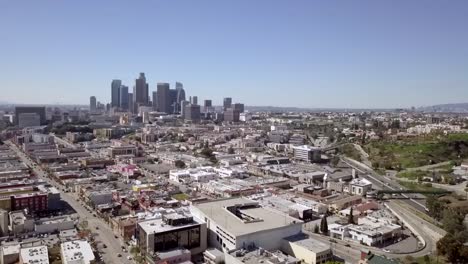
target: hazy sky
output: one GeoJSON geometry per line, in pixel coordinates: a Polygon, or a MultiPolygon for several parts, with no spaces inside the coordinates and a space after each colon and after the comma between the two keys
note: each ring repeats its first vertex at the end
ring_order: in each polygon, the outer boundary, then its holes
{"type": "Polygon", "coordinates": [[[199,100],[210,99],[219,106],[223,97],[231,96],[235,102],[243,102],[248,105],[267,105],[309,107],[404,107],[468,101],[468,1],[411,1],[405,0],[379,1],[245,0],[223,1],[186,0],[96,1],[0,0],[0,101],[24,103],[89,103],[89,96],[95,95],[100,102],[109,102],[111,79],[119,78],[131,88],[139,72],[145,72],[152,92],[158,82],[183,82],[188,95],[198,95],[199,100]]]}

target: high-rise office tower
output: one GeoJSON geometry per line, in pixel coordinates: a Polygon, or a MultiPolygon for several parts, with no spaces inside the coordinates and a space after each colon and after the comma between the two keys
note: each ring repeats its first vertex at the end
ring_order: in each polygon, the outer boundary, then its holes
{"type": "Polygon", "coordinates": [[[96,111],[97,107],[97,103],[96,98],[95,96],[91,96],[90,99],[90,112],[92,113],[96,111]]]}
{"type": "Polygon", "coordinates": [[[212,107],[212,100],[204,100],[204,107],[212,107]]]}
{"type": "Polygon", "coordinates": [[[238,103],[236,103],[232,105],[232,109],[233,108],[240,113],[243,113],[244,111],[244,104],[238,103]]]}
{"type": "Polygon", "coordinates": [[[190,120],[193,122],[199,122],[201,118],[200,110],[200,106],[198,105],[193,104],[189,104],[184,107],[184,119],[189,120],[190,120]]]}
{"type": "Polygon", "coordinates": [[[177,103],[176,108],[177,108],[176,113],[182,112],[183,107],[182,106],[181,102],[186,100],[185,95],[185,91],[183,88],[183,84],[179,82],[176,82],[177,99],[176,102],[177,103]]]}
{"type": "Polygon", "coordinates": [[[130,112],[134,112],[134,102],[133,93],[128,93],[128,108],[130,112]]]}
{"type": "Polygon", "coordinates": [[[148,92],[148,85],[146,81],[146,78],[144,73],[140,73],[139,78],[135,80],[135,85],[133,89],[134,107],[134,112],[136,112],[139,106],[147,105],[149,101],[148,92]]]}
{"type": "MultiPolygon", "coordinates": [[[[29,114],[33,113],[37,114],[38,117],[39,115],[39,121],[40,125],[42,125],[46,124],[47,120],[46,119],[46,111],[44,106],[34,107],[36,106],[16,106],[15,109],[15,121],[18,125],[19,117],[19,115],[24,113],[29,114]]],[[[33,115],[29,115],[24,117],[30,117],[33,115]]]]}
{"type": "Polygon", "coordinates": [[[232,106],[232,98],[228,97],[226,98],[224,98],[223,101],[223,109],[226,110],[232,106]]]}
{"type": "Polygon", "coordinates": [[[111,107],[120,107],[120,96],[121,80],[120,80],[114,79],[116,80],[112,80],[111,87],[111,107]]]}
{"type": "Polygon", "coordinates": [[[196,96],[192,96],[191,99],[191,104],[196,105],[198,105],[198,97],[196,96]]]}
{"type": "Polygon", "coordinates": [[[158,83],[157,86],[157,101],[158,109],[160,112],[171,113],[170,98],[170,88],[169,83],[158,83]]]}
{"type": "Polygon", "coordinates": [[[153,91],[152,94],[152,107],[153,111],[158,111],[158,106],[157,95],[157,91],[153,91]]]}
{"type": "Polygon", "coordinates": [[[120,89],[120,108],[122,108],[124,110],[128,110],[129,108],[129,99],[128,86],[126,86],[122,85],[120,89]]]}
{"type": "Polygon", "coordinates": [[[184,118],[185,118],[185,108],[189,103],[188,101],[184,100],[180,102],[181,108],[181,117],[184,118]]]}
{"type": "Polygon", "coordinates": [[[204,105],[203,112],[205,113],[212,112],[212,100],[204,100],[204,105]]]}
{"type": "Polygon", "coordinates": [[[178,91],[175,89],[170,89],[169,92],[169,98],[170,112],[171,114],[176,113],[178,112],[177,101],[177,96],[178,91]]]}

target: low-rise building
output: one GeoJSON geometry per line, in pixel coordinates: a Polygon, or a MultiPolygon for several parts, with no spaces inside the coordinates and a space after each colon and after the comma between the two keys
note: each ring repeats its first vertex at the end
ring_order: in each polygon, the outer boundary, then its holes
{"type": "Polygon", "coordinates": [[[69,241],[61,243],[61,258],[63,264],[88,264],[92,263],[95,259],[91,246],[87,241],[83,240],[75,240],[73,241],[69,241]]]}
{"type": "Polygon", "coordinates": [[[278,249],[281,245],[281,239],[301,233],[303,221],[297,219],[276,211],[261,207],[258,202],[253,201],[243,198],[236,198],[234,199],[225,199],[199,203],[191,206],[191,212],[196,218],[201,219],[207,224],[208,230],[208,239],[210,246],[227,251],[245,248],[253,245],[267,249],[278,249]]]}
{"type": "Polygon", "coordinates": [[[20,256],[19,263],[22,264],[49,264],[48,248],[44,245],[40,246],[38,246],[23,248],[21,248],[20,252],[20,256]]]}

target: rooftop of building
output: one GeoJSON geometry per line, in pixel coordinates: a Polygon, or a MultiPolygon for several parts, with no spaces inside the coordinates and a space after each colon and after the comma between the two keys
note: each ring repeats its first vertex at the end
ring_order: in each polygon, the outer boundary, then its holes
{"type": "Polygon", "coordinates": [[[231,252],[230,254],[236,258],[242,263],[248,264],[267,263],[299,263],[300,260],[293,257],[285,254],[278,250],[274,251],[270,251],[260,248],[249,250],[242,249],[231,252]]]}
{"type": "Polygon", "coordinates": [[[90,263],[93,259],[94,261],[94,254],[90,245],[87,241],[81,240],[74,240],[76,241],[71,241],[63,242],[61,245],[61,249],[63,257],[67,262],[71,262],[75,261],[82,260],[82,263],[90,263]]]}
{"type": "Polygon", "coordinates": [[[48,264],[49,262],[48,251],[47,246],[35,246],[37,247],[22,248],[20,251],[20,256],[23,264],[48,264]]]}
{"type": "Polygon", "coordinates": [[[180,219],[184,217],[191,218],[191,215],[183,215],[179,213],[170,213],[163,216],[170,221],[168,221],[162,218],[153,219],[140,222],[138,224],[147,234],[154,233],[159,233],[189,227],[201,224],[195,220],[188,221],[177,225],[167,224],[172,220],[176,220],[180,219]]]}
{"type": "Polygon", "coordinates": [[[291,242],[308,250],[315,253],[319,253],[328,251],[331,249],[329,245],[307,236],[302,234],[297,235],[289,237],[283,239],[287,241],[291,242]]]}
{"type": "Polygon", "coordinates": [[[234,199],[228,199],[212,201],[196,204],[194,206],[213,221],[226,230],[234,235],[239,236],[287,226],[293,224],[302,224],[303,222],[287,215],[261,206],[256,202],[243,198],[236,198],[234,199]],[[239,216],[237,216],[228,209],[229,208],[236,207],[239,216]]]}

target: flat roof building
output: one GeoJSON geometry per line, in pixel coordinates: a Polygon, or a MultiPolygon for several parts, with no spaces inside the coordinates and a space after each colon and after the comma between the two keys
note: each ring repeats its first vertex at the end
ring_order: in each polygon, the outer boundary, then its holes
{"type": "Polygon", "coordinates": [[[61,255],[63,264],[74,264],[78,263],[83,264],[90,264],[95,258],[91,246],[87,241],[83,240],[76,240],[74,241],[69,241],[61,243],[61,255]]]}
{"type": "Polygon", "coordinates": [[[283,238],[301,233],[303,221],[302,221],[279,212],[262,207],[257,202],[242,198],[236,198],[234,199],[226,199],[206,202],[192,205],[190,210],[194,216],[205,221],[208,229],[208,240],[210,245],[217,248],[229,251],[231,250],[245,248],[253,245],[267,249],[278,249],[281,245],[281,239],[283,238]]]}

